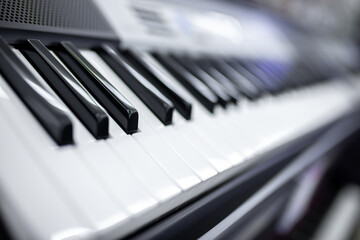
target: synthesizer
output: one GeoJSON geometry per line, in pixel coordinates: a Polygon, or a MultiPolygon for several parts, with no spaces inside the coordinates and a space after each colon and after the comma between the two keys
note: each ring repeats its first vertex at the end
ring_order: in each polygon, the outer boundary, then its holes
{"type": "MultiPolygon", "coordinates": [[[[325,129],[358,110],[360,82],[357,72],[359,65],[356,46],[353,42],[307,34],[271,15],[247,5],[241,6],[219,1],[197,1],[190,3],[179,1],[104,0],[22,1],[0,0],[0,7],[0,159],[0,213],[5,235],[13,239],[116,239],[132,237],[146,240],[149,236],[135,235],[142,229],[150,229],[152,225],[193,204],[230,181],[270,162],[268,155],[300,147],[299,140],[325,129]]],[[[203,239],[214,239],[210,231],[203,239]]],[[[162,236],[153,234],[154,240],[162,236]]]]}

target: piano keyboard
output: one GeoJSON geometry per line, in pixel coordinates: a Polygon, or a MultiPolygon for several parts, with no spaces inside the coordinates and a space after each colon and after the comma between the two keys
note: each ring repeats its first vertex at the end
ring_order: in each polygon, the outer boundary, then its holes
{"type": "MultiPolygon", "coordinates": [[[[25,35],[15,45],[0,37],[0,123],[3,134],[0,138],[1,160],[0,175],[1,211],[12,236],[17,239],[68,239],[73,238],[100,239],[114,239],[128,235],[259,163],[262,156],[326,125],[345,115],[357,106],[360,83],[353,70],[355,66],[323,56],[316,55],[313,59],[305,58],[298,54],[296,60],[281,56],[282,49],[273,57],[270,49],[264,58],[230,54],[229,49],[215,50],[210,46],[204,46],[204,50],[189,53],[180,49],[196,49],[198,42],[191,48],[187,42],[176,50],[172,46],[161,50],[162,41],[155,42],[153,46],[146,46],[135,41],[125,41],[122,47],[105,42],[90,48],[79,47],[72,41],[59,39],[49,44],[25,35]]],[[[111,5],[104,3],[97,2],[102,12],[111,11],[111,5]]],[[[120,37],[127,32],[114,26],[120,37]]],[[[118,21],[110,16],[110,22],[118,21]]]]}

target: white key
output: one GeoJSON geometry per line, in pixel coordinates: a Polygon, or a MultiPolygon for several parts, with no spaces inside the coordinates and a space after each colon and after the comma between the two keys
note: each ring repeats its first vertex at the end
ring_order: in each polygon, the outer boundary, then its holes
{"type": "MultiPolygon", "coordinates": [[[[116,155],[106,141],[96,140],[72,113],[69,113],[74,126],[74,133],[79,151],[82,156],[83,162],[97,178],[110,195],[132,215],[137,214],[150,208],[155,206],[158,202],[140,183],[136,177],[132,175],[127,166],[124,164],[122,159],[116,155]]],[[[110,124],[119,130],[114,134],[119,134],[120,128],[109,115],[110,124]]],[[[60,59],[55,56],[58,60],[62,63],[60,59]]],[[[62,65],[67,69],[67,68],[63,63],[62,65]]]]}
{"type": "Polygon", "coordinates": [[[158,202],[141,184],[138,179],[134,176],[128,167],[124,164],[122,159],[114,154],[112,149],[108,146],[106,141],[98,141],[95,143],[81,147],[81,151],[86,163],[92,170],[102,181],[112,195],[116,198],[117,202],[122,203],[131,215],[136,214],[156,206],[158,202]]]}
{"type": "MultiPolygon", "coordinates": [[[[144,104],[134,95],[132,91],[127,88],[122,82],[116,84],[122,85],[124,93],[126,94],[134,105],[136,105],[141,115],[144,120],[158,135],[162,137],[165,141],[182,159],[202,180],[205,180],[212,176],[216,174],[216,170],[206,161],[192,145],[174,130],[173,126],[164,126],[144,104]],[[180,145],[176,143],[183,143],[180,145]]],[[[93,64],[97,64],[99,68],[104,68],[104,74],[107,74],[110,79],[114,78],[117,79],[119,78],[111,71],[107,65],[102,62],[102,60],[93,64]]],[[[90,59],[94,59],[93,55],[90,59]]],[[[91,53],[84,53],[87,54],[91,53]]]]}
{"type": "MultiPolygon", "coordinates": [[[[32,151],[28,151],[26,145],[26,141],[22,141],[20,129],[13,125],[12,119],[7,117],[7,113],[4,109],[4,105],[9,105],[10,108],[14,107],[11,103],[5,91],[0,87],[0,123],[3,136],[0,140],[0,146],[2,157],[0,163],[1,206],[12,231],[15,236],[20,239],[59,239],[62,237],[79,237],[87,235],[91,232],[91,224],[85,219],[74,214],[74,209],[66,203],[63,198],[62,193],[56,190],[52,184],[52,179],[48,177],[45,169],[37,163],[39,156],[32,151]]],[[[5,81],[0,75],[0,83],[5,81]]]]}
{"type": "MultiPolygon", "coordinates": [[[[205,180],[217,173],[215,169],[199,154],[197,150],[190,145],[187,140],[177,133],[173,127],[174,126],[164,126],[156,117],[141,101],[138,97],[119,80],[115,83],[121,87],[122,91],[137,108],[141,115],[140,122],[140,126],[142,133],[151,133],[151,136],[155,138],[155,140],[150,142],[159,141],[163,141],[158,138],[159,135],[166,142],[169,147],[181,157],[177,162],[175,161],[170,163],[168,160],[164,160],[165,162],[171,164],[176,170],[172,171],[183,172],[185,171],[179,171],[182,166],[177,166],[181,160],[187,164],[197,175],[200,179],[205,180]]],[[[118,79],[118,77],[109,69],[105,69],[109,79],[118,79]]],[[[189,181],[185,179],[185,184],[181,184],[185,187],[185,189],[198,183],[198,181],[192,178],[192,184],[188,184],[189,181]]],[[[141,134],[140,137],[133,135],[138,141],[142,141],[141,134]]],[[[165,154],[168,159],[170,154],[165,154]]],[[[169,171],[169,175],[176,176],[171,173],[169,171]]],[[[150,150],[157,148],[151,147],[150,150]]],[[[148,146],[148,143],[144,144],[148,146]]]]}
{"type": "Polygon", "coordinates": [[[94,224],[94,228],[101,230],[126,219],[128,215],[127,212],[114,202],[102,188],[96,180],[88,171],[81,161],[77,149],[73,146],[59,147],[52,142],[49,137],[34,118],[8,86],[2,83],[3,88],[13,103],[13,109],[17,110],[5,109],[8,113],[14,123],[23,133],[24,141],[27,141],[28,147],[32,149],[40,156],[39,161],[48,169],[49,173],[59,185],[59,190],[63,191],[63,194],[73,201],[74,205],[79,209],[79,213],[84,214],[94,224]]]}
{"type": "MultiPolygon", "coordinates": [[[[148,110],[145,106],[105,64],[96,53],[89,51],[83,51],[84,56],[91,61],[94,66],[121,92],[122,92],[137,109],[140,115],[139,122],[139,127],[142,132],[133,135],[134,139],[142,145],[143,147],[158,163],[177,183],[183,190],[185,190],[199,183],[200,180],[189,167],[171,148],[167,146],[166,142],[161,138],[157,134],[149,125],[151,125],[147,123],[148,117],[145,121],[143,117],[148,111],[148,110]],[[112,73],[112,76],[108,73],[112,73]]],[[[151,119],[154,121],[158,119],[151,119]]]]}
{"type": "Polygon", "coordinates": [[[178,184],[183,190],[186,190],[200,182],[200,180],[179,156],[167,145],[165,141],[161,138],[144,122],[143,123],[141,117],[138,122],[142,132],[138,134],[134,134],[134,139],[141,144],[144,148],[158,163],[178,184]]]}
{"type": "MultiPolygon", "coordinates": [[[[90,169],[92,174],[101,182],[104,189],[110,197],[115,200],[131,214],[137,214],[150,208],[155,206],[158,202],[155,198],[157,197],[161,200],[171,197],[180,191],[174,184],[155,164],[146,164],[150,157],[145,158],[140,146],[129,143],[133,148],[124,149],[123,153],[136,149],[136,154],[139,160],[145,162],[143,169],[147,171],[151,174],[155,174],[159,184],[151,178],[146,179],[146,183],[151,183],[151,189],[155,189],[160,191],[156,192],[154,198],[145,189],[131,171],[127,171],[126,161],[122,155],[113,155],[114,151],[111,146],[115,145],[113,139],[106,141],[94,141],[94,139],[73,115],[69,113],[72,118],[76,135],[81,137],[77,149],[80,156],[83,156],[82,162],[90,169]],[[103,158],[104,154],[107,158],[103,158]],[[110,141],[113,144],[109,145],[110,141]],[[147,165],[152,167],[146,167],[147,165]]],[[[120,136],[132,139],[122,131],[117,125],[113,125],[114,128],[118,127],[119,131],[115,132],[117,136],[122,135],[120,136]]],[[[139,168],[135,168],[137,174],[142,172],[139,168]]],[[[132,167],[134,165],[133,160],[130,159],[132,167]]],[[[110,117],[110,125],[114,122],[110,117]]],[[[127,154],[126,158],[131,155],[127,154]]],[[[141,175],[146,177],[146,174],[141,175]]],[[[117,224],[115,221],[113,225],[117,224]]]]}
{"type": "Polygon", "coordinates": [[[167,175],[164,172],[157,164],[155,164],[154,160],[149,157],[148,153],[143,150],[132,137],[128,136],[121,136],[111,140],[107,140],[110,145],[125,162],[127,166],[131,169],[132,173],[135,174],[142,183],[150,192],[157,200],[164,201],[175,196],[181,192],[180,188],[176,186],[171,178],[167,175]]]}
{"type": "Polygon", "coordinates": [[[174,126],[179,131],[176,131],[180,134],[193,144],[194,147],[215,167],[217,171],[222,172],[232,167],[231,162],[227,159],[225,155],[218,151],[216,144],[211,141],[202,135],[196,127],[193,127],[190,122],[189,124],[179,124],[174,126]]]}
{"type": "MultiPolygon", "coordinates": [[[[206,110],[193,98],[194,114],[194,122],[196,123],[191,125],[197,129],[201,129],[200,133],[204,136],[206,133],[214,139],[226,139],[215,143],[212,143],[220,149],[227,149],[223,150],[233,165],[241,164],[245,159],[243,158],[249,158],[254,155],[255,152],[259,152],[254,143],[253,142],[253,138],[251,134],[244,134],[249,131],[242,132],[243,128],[239,127],[241,117],[235,121],[231,121],[231,108],[236,109],[240,107],[230,107],[226,110],[221,109],[214,114],[211,114],[206,110]]],[[[154,64],[154,69],[158,68],[158,72],[160,75],[164,75],[164,78],[171,79],[165,71],[151,56],[144,54],[150,62],[154,64]]],[[[175,85],[178,85],[177,90],[183,94],[186,94],[184,90],[181,90],[182,87],[173,80],[175,85]]],[[[255,131],[253,127],[251,131],[255,131]]],[[[187,97],[192,98],[192,95],[187,97]]]]}
{"type": "MultiPolygon", "coordinates": [[[[158,131],[158,133],[173,149],[197,174],[201,180],[206,180],[212,177],[218,173],[213,166],[201,155],[197,149],[192,146],[190,142],[182,135],[171,127],[170,128],[166,127],[158,131]]],[[[174,114],[178,114],[175,111],[174,114]]]]}
{"type": "Polygon", "coordinates": [[[191,130],[185,135],[194,145],[201,144],[197,147],[204,150],[202,145],[211,145],[205,148],[214,150],[215,148],[219,153],[212,152],[206,153],[209,156],[214,155],[208,160],[212,162],[217,169],[221,171],[231,167],[235,163],[243,162],[243,156],[232,146],[227,142],[226,137],[218,130],[218,126],[213,126],[210,122],[214,116],[208,117],[202,107],[192,96],[188,94],[186,90],[176,82],[156,60],[146,53],[142,53],[142,58],[154,72],[159,77],[163,80],[168,82],[183,96],[184,96],[192,102],[193,106],[192,121],[188,122],[180,118],[175,119],[174,124],[179,131],[184,132],[182,125],[190,125],[191,130]],[[217,141],[214,139],[222,139],[222,141],[217,141]],[[215,160],[222,160],[219,162],[213,161],[215,160]],[[197,141],[201,139],[203,140],[201,142],[197,141]],[[194,139],[199,139],[196,141],[192,140],[194,139]],[[224,155],[221,157],[218,155],[224,155]],[[226,159],[223,159],[225,155],[226,159]]]}
{"type": "Polygon", "coordinates": [[[72,120],[77,138],[79,141],[77,143],[77,147],[83,163],[100,183],[109,196],[115,200],[117,204],[122,206],[131,215],[138,214],[143,211],[147,210],[157,205],[158,201],[143,187],[139,181],[131,172],[120,157],[115,154],[113,150],[105,140],[97,140],[95,141],[93,137],[79,121],[70,113],[69,115],[72,120]]]}
{"type": "MultiPolygon", "coordinates": [[[[179,124],[178,118],[182,119],[183,123],[187,122],[175,112],[173,121],[174,125],[173,127],[177,135],[191,144],[216,170],[220,172],[231,167],[231,163],[227,160],[225,156],[222,155],[214,144],[211,144],[211,140],[205,138],[200,134],[198,129],[191,127],[194,121],[190,121],[186,127],[191,129],[185,134],[186,131],[182,130],[183,126],[179,124]]],[[[194,106],[195,101],[186,93],[177,87],[173,82],[169,82],[166,78],[162,78],[162,76],[159,76],[165,81],[166,81],[176,89],[183,96],[191,101],[194,106]]],[[[196,107],[193,107],[193,112],[196,111],[196,107]]],[[[162,128],[160,125],[155,128],[162,128]]],[[[147,62],[146,58],[142,59],[147,62]]],[[[151,69],[156,70],[157,69],[151,69]]],[[[156,123],[153,124],[156,125],[156,123]]]]}
{"type": "Polygon", "coordinates": [[[121,158],[115,155],[113,150],[109,146],[106,141],[95,139],[72,113],[67,113],[73,122],[75,139],[77,140],[77,149],[82,159],[83,163],[101,184],[102,186],[112,198],[132,215],[137,214],[150,208],[155,206],[158,202],[155,198],[151,196],[139,182],[135,176],[131,174],[121,158]]]}
{"type": "MultiPolygon", "coordinates": [[[[165,127],[143,103],[121,82],[119,81],[113,84],[117,84],[119,88],[123,89],[124,93],[135,106],[136,106],[143,117],[143,119],[157,132],[153,132],[154,134],[159,133],[159,135],[163,137],[169,143],[168,139],[165,138],[171,131],[173,136],[178,135],[179,140],[181,139],[185,139],[184,135],[180,134],[176,131],[176,127],[170,126],[165,127]]],[[[219,161],[222,163],[216,162],[214,166],[221,170],[228,169],[233,165],[225,158],[218,158],[211,158],[212,161],[219,161]]],[[[189,124],[189,128],[193,129],[187,133],[191,133],[192,139],[194,139],[197,137],[202,139],[202,145],[206,145],[207,141],[205,136],[200,137],[201,133],[196,128],[189,124]],[[197,135],[194,138],[193,135],[197,135]]],[[[187,146],[188,140],[182,142],[182,147],[187,148],[188,151],[194,148],[187,146]]],[[[192,162],[184,156],[181,158],[190,165],[188,166],[192,166],[192,162]]],[[[175,149],[180,153],[181,151],[179,146],[174,144],[170,146],[175,149]]],[[[114,79],[118,77],[114,75],[110,76],[110,73],[114,74],[110,69],[107,73],[109,72],[109,78],[114,79]]],[[[182,156],[181,154],[178,155],[182,156]]],[[[94,57],[91,58],[94,59],[94,57]]]]}

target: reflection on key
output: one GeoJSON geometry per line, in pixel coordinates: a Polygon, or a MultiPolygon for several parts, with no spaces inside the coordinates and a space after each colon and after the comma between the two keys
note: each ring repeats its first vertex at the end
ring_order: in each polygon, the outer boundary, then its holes
{"type": "Polygon", "coordinates": [[[267,92],[269,91],[268,86],[264,85],[266,84],[260,80],[250,72],[241,65],[240,64],[239,62],[232,60],[234,59],[230,59],[225,62],[228,64],[242,75],[251,82],[258,88],[263,92],[267,92]]]}
{"type": "Polygon", "coordinates": [[[281,90],[284,90],[285,86],[286,78],[286,76],[288,73],[289,68],[286,68],[286,66],[284,63],[280,68],[280,63],[274,62],[276,61],[264,60],[260,60],[258,61],[254,61],[254,65],[266,74],[270,75],[280,86],[281,90]]]}
{"type": "Polygon", "coordinates": [[[39,40],[28,40],[25,46],[21,50],[24,55],[40,74],[60,97],[93,135],[95,138],[99,139],[108,137],[108,126],[109,122],[108,117],[104,111],[98,107],[87,91],[83,87],[52,54],[39,40]]]}
{"type": "Polygon", "coordinates": [[[224,87],[220,84],[210,76],[203,71],[188,57],[180,57],[173,55],[172,56],[173,60],[174,59],[180,64],[191,74],[204,83],[218,98],[219,104],[224,107],[230,102],[231,102],[231,98],[226,92],[223,88],[224,87]]]}
{"type": "Polygon", "coordinates": [[[173,103],[176,109],[184,118],[189,120],[191,117],[191,109],[192,107],[190,103],[177,93],[173,87],[167,82],[162,80],[155,75],[147,65],[141,58],[138,53],[131,50],[122,50],[121,54],[131,65],[133,67],[137,70],[150,82],[161,92],[173,103]]]}
{"type": "MultiPolygon", "coordinates": [[[[200,181],[191,169],[171,148],[164,139],[156,133],[162,129],[172,129],[172,127],[164,127],[161,123],[141,101],[119,78],[114,71],[111,70],[110,66],[105,63],[100,57],[96,55],[90,59],[100,72],[110,80],[117,88],[122,90],[126,95],[137,107],[141,114],[139,120],[139,126],[142,132],[131,137],[153,158],[147,161],[153,161],[161,167],[183,190],[187,189],[199,183],[200,181]],[[95,58],[100,59],[99,63],[94,63],[95,58]],[[155,130],[155,125],[159,127],[155,130]]],[[[134,158],[129,160],[134,161],[134,158]]]]}
{"type": "Polygon", "coordinates": [[[237,59],[232,60],[236,62],[239,64],[245,69],[251,73],[255,76],[261,81],[262,81],[268,90],[272,93],[276,93],[280,90],[279,87],[278,83],[270,75],[263,71],[250,61],[241,61],[237,59]]]}
{"type": "Polygon", "coordinates": [[[260,90],[251,81],[241,74],[231,66],[229,65],[224,61],[220,59],[211,59],[210,61],[213,67],[226,77],[233,82],[240,92],[244,94],[247,97],[252,100],[258,98],[261,94],[260,90]]]}
{"type": "MultiPolygon", "coordinates": [[[[158,135],[162,137],[166,143],[170,147],[179,155],[184,162],[193,169],[202,180],[206,180],[216,174],[216,172],[203,156],[194,148],[191,145],[186,139],[173,128],[173,126],[168,127],[160,126],[162,125],[151,112],[147,107],[142,104],[139,100],[131,91],[126,88],[121,88],[124,93],[137,107],[141,113],[140,118],[140,127],[142,132],[139,137],[145,133],[149,130],[142,126],[142,124],[149,125],[153,130],[151,134],[158,135]],[[143,121],[141,121],[142,117],[143,121]]],[[[91,57],[92,62],[103,75],[107,77],[107,79],[112,80],[117,83],[121,83],[113,71],[110,71],[110,67],[103,62],[101,64],[99,61],[97,66],[93,61],[97,58],[91,57]]],[[[189,99],[191,97],[183,90],[179,90],[174,82],[170,82],[169,79],[165,79],[160,75],[156,75],[164,81],[170,84],[179,93],[189,99]]],[[[153,67],[152,62],[148,61],[151,56],[142,52],[141,56],[155,74],[159,74],[153,67]]],[[[171,165],[174,159],[169,159],[169,156],[167,160],[171,165]]],[[[188,122],[183,119],[180,117],[181,121],[188,122]]],[[[84,55],[86,56],[90,59],[89,55],[84,55]]],[[[181,169],[177,168],[177,172],[181,169]]]]}
{"type": "Polygon", "coordinates": [[[0,55],[1,59],[0,70],[5,79],[32,113],[38,120],[58,145],[63,145],[73,143],[73,134],[71,121],[65,113],[61,106],[57,101],[36,79],[18,58],[6,42],[0,37],[0,55]]]}
{"type": "Polygon", "coordinates": [[[159,119],[164,125],[168,125],[172,123],[172,116],[174,107],[172,103],[164,96],[152,85],[145,79],[135,70],[128,65],[119,54],[116,49],[107,45],[103,45],[98,51],[99,54],[107,63],[120,78],[147,106],[159,119]]]}
{"type": "Polygon", "coordinates": [[[152,53],[152,56],[170,72],[178,82],[184,86],[208,111],[213,112],[216,105],[218,101],[218,97],[203,83],[198,79],[186,71],[187,70],[175,61],[175,60],[168,56],[155,53],[152,53]]]}
{"type": "Polygon", "coordinates": [[[222,74],[212,66],[208,59],[203,58],[201,59],[197,59],[196,62],[202,70],[204,73],[209,75],[220,83],[224,88],[227,92],[230,97],[231,97],[231,101],[236,104],[238,100],[242,98],[242,94],[240,92],[236,87],[235,84],[230,81],[227,77],[222,74]]]}
{"type": "Polygon", "coordinates": [[[54,51],[64,63],[81,82],[96,99],[107,111],[126,133],[131,134],[137,132],[138,128],[138,112],[126,98],[106,79],[87,61],[73,44],[69,42],[63,42],[54,49],[54,51]]]}

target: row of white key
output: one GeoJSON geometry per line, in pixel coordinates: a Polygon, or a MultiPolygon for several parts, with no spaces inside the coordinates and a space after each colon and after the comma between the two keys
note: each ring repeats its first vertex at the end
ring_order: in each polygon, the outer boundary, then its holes
{"type": "MultiPolygon", "coordinates": [[[[200,186],[206,184],[207,180],[223,174],[227,169],[238,165],[254,156],[267,150],[288,139],[295,133],[304,133],[305,128],[314,128],[314,121],[328,118],[333,111],[343,109],[348,99],[341,94],[337,97],[326,89],[322,89],[324,98],[317,101],[311,96],[302,96],[302,101],[293,96],[283,97],[282,101],[270,98],[254,104],[242,104],[227,111],[220,110],[215,116],[208,114],[177,82],[173,82],[177,89],[193,101],[194,116],[192,121],[187,122],[175,115],[174,125],[165,127],[94,52],[82,51],[86,58],[135,105],[140,114],[140,132],[132,136],[126,135],[112,120],[110,132],[112,139],[95,141],[78,120],[69,112],[74,124],[76,146],[72,146],[60,148],[55,145],[9,87],[0,79],[0,85],[6,96],[1,98],[0,111],[6,113],[2,119],[11,138],[11,143],[21,149],[14,156],[6,152],[7,160],[16,159],[21,163],[22,156],[26,155],[26,161],[33,165],[29,174],[34,174],[36,178],[46,178],[48,182],[47,186],[36,182],[33,188],[44,188],[44,193],[53,192],[59,209],[62,213],[52,210],[52,205],[34,195],[7,187],[8,196],[23,194],[33,201],[27,203],[21,202],[19,208],[26,212],[37,199],[39,206],[31,211],[38,212],[44,205],[43,214],[54,216],[64,214],[53,221],[47,222],[36,215],[27,224],[36,225],[36,237],[45,239],[57,233],[70,234],[73,227],[75,234],[85,233],[90,230],[105,232],[135,218],[140,218],[144,211],[153,211],[171,198],[178,196],[177,201],[173,200],[168,209],[177,205],[203,190],[200,186]],[[41,223],[55,224],[50,228],[41,227],[41,223]],[[334,104],[320,109],[325,102],[334,104]],[[310,115],[307,119],[302,117],[304,113],[310,115]],[[284,112],[290,113],[284,120],[284,112]],[[182,194],[186,191],[192,194],[182,194]]],[[[28,179],[24,178],[20,189],[24,190],[28,179]]],[[[8,183],[10,178],[5,175],[1,183],[8,183]]],[[[13,177],[21,178],[20,173],[14,172],[13,177]]],[[[40,78],[28,63],[22,59],[36,75],[40,78]]],[[[0,146],[8,146],[7,142],[0,146]]]]}

